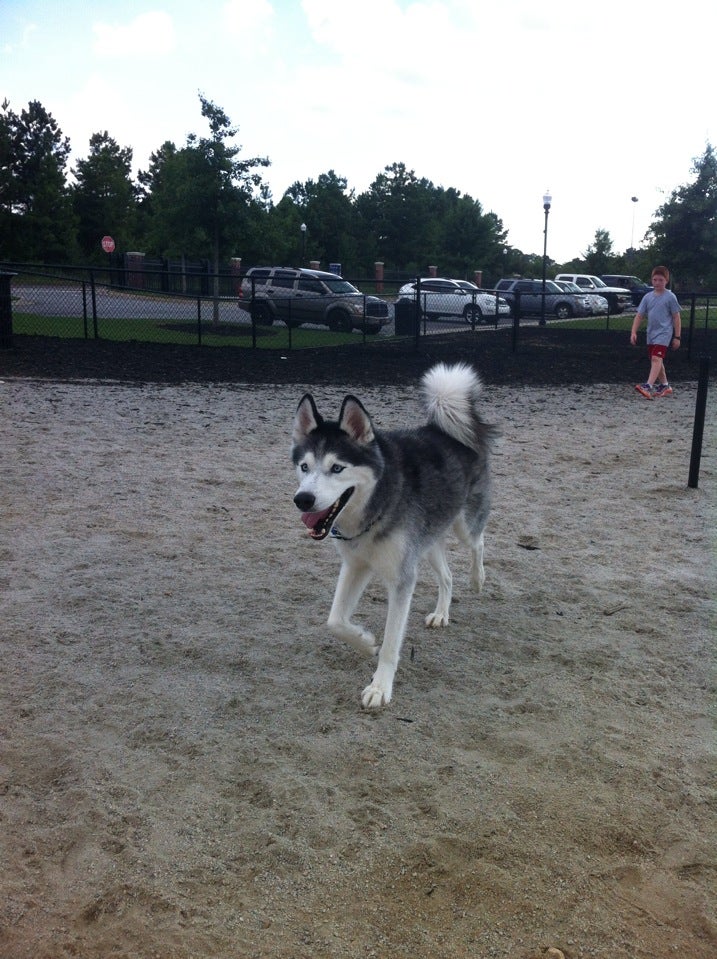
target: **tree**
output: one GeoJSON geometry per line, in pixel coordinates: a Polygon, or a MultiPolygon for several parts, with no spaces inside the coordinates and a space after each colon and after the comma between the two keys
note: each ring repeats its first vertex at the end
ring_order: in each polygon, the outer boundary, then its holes
{"type": "MultiPolygon", "coordinates": [[[[332,169],[315,180],[308,180],[305,184],[295,183],[285,193],[294,203],[300,232],[300,223],[307,225],[307,259],[314,259],[328,263],[354,264],[357,259],[357,246],[353,200],[353,191],[348,191],[346,179],[339,176],[332,169]]],[[[298,237],[298,232],[294,231],[293,236],[298,237]]]]}
{"type": "Polygon", "coordinates": [[[370,186],[368,191],[357,198],[356,205],[362,232],[372,241],[373,259],[379,259],[395,269],[413,273],[424,272],[431,256],[431,251],[435,250],[437,224],[433,216],[430,200],[433,184],[424,179],[419,180],[413,171],[408,171],[404,163],[395,163],[386,167],[370,186]]]}
{"type": "MultiPolygon", "coordinates": [[[[147,173],[139,176],[144,185],[148,214],[147,229],[161,255],[188,255],[206,258],[211,261],[214,275],[218,276],[221,259],[233,255],[241,243],[243,234],[255,217],[255,191],[261,187],[261,177],[256,168],[270,165],[268,159],[257,157],[245,160],[236,159],[242,148],[230,143],[237,132],[223,110],[200,94],[202,116],[209,121],[210,136],[201,138],[191,133],[184,148],[177,150],[170,144],[165,144],[159,154],[153,154],[153,165],[147,173]]],[[[218,301],[215,305],[215,317],[218,317],[218,301]]],[[[218,297],[218,279],[214,293],[218,297]]]]}
{"type": "Polygon", "coordinates": [[[667,264],[673,275],[673,284],[676,280],[681,287],[717,289],[717,158],[713,146],[708,143],[703,155],[695,160],[692,169],[695,176],[694,181],[677,188],[658,210],[650,230],[655,260],[667,264]]]}
{"type": "Polygon", "coordinates": [[[121,148],[108,132],[92,134],[89,144],[90,150],[87,159],[78,160],[74,172],[76,183],[73,189],[73,206],[79,222],[78,239],[81,251],[92,260],[98,260],[101,256],[100,240],[104,234],[111,234],[120,250],[132,249],[136,208],[136,190],[131,178],[132,151],[131,147],[121,148]]]}
{"type": "Polygon", "coordinates": [[[38,101],[31,101],[19,116],[13,112],[6,100],[0,107],[0,248],[9,259],[55,262],[70,260],[76,255],[74,236],[75,226],[65,172],[70,150],[70,142],[62,133],[57,123],[38,101]]]}
{"type": "Polygon", "coordinates": [[[608,231],[601,229],[596,229],[593,245],[583,253],[584,272],[599,276],[604,273],[611,273],[611,267],[615,261],[615,256],[613,250],[613,242],[608,231]]]}
{"type": "Polygon", "coordinates": [[[451,276],[471,279],[476,269],[490,273],[499,267],[506,238],[501,221],[492,213],[484,214],[480,203],[468,195],[463,195],[452,189],[438,191],[437,196],[443,209],[439,216],[441,230],[438,238],[439,246],[434,255],[434,262],[440,263],[442,272],[449,272],[451,276]]]}

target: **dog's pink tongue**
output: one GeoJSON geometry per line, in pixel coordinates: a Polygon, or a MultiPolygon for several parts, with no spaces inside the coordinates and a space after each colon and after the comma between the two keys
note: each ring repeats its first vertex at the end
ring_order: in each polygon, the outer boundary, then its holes
{"type": "Polygon", "coordinates": [[[313,529],[323,521],[329,513],[331,508],[327,508],[326,510],[315,512],[307,512],[301,514],[301,520],[309,529],[313,529]]]}

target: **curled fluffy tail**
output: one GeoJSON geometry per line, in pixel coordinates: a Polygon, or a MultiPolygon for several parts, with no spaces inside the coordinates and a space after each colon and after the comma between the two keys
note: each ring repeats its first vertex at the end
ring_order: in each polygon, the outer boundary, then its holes
{"type": "Polygon", "coordinates": [[[497,435],[496,429],[483,421],[478,411],[478,399],[482,386],[478,373],[466,364],[447,365],[442,363],[433,367],[424,374],[421,383],[423,397],[429,422],[464,445],[479,452],[484,451],[497,435]]]}

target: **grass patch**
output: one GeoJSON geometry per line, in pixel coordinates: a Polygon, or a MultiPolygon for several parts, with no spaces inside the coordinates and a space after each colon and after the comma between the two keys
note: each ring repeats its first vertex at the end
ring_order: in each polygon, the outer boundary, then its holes
{"type": "MultiPolygon", "coordinates": [[[[179,322],[170,318],[164,319],[133,318],[129,319],[97,319],[97,338],[110,341],[179,344],[196,344],[200,341],[197,321],[179,322]]],[[[290,330],[283,324],[256,327],[255,340],[257,348],[284,349],[309,349],[323,347],[354,345],[363,338],[361,333],[337,333],[326,330],[300,327],[290,330]]],[[[82,318],[62,316],[42,316],[18,312],[13,314],[13,329],[17,334],[50,336],[71,339],[95,338],[92,320],[88,318],[86,326],[82,318]]],[[[234,324],[224,323],[216,325],[203,321],[201,328],[201,344],[207,346],[254,346],[253,328],[248,324],[234,324]]],[[[375,339],[375,335],[370,335],[367,340],[375,339]]]]}

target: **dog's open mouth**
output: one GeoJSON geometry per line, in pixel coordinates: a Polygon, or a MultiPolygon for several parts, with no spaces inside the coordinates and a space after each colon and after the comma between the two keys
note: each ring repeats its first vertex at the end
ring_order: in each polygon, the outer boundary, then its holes
{"type": "Polygon", "coordinates": [[[354,487],[350,487],[327,509],[317,512],[307,512],[301,514],[301,520],[308,527],[310,536],[316,540],[322,540],[328,535],[336,518],[347,503],[354,491],[354,487]]]}

